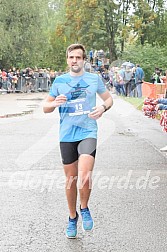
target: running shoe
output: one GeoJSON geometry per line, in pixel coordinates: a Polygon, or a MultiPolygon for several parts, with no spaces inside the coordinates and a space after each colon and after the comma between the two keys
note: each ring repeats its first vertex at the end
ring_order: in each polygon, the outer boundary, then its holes
{"type": "Polygon", "coordinates": [[[66,237],[68,238],[72,238],[70,239],[76,238],[77,234],[77,226],[78,218],[79,216],[77,212],[76,213],[76,217],[73,219],[72,220],[69,216],[69,221],[68,226],[66,232],[66,237]]]}
{"type": "Polygon", "coordinates": [[[93,229],[94,223],[92,218],[88,207],[87,208],[81,209],[80,208],[80,212],[82,217],[82,227],[84,231],[91,231],[93,229]]]}
{"type": "Polygon", "coordinates": [[[162,148],[161,147],[160,151],[165,152],[167,152],[167,146],[166,146],[162,148]]]}

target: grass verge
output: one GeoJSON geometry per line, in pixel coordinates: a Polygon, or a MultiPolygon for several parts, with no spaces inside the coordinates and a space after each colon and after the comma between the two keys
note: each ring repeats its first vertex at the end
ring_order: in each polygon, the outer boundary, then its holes
{"type": "MultiPolygon", "coordinates": [[[[142,111],[142,109],[143,103],[145,98],[144,97],[140,98],[132,97],[121,97],[122,99],[130,103],[131,104],[137,109],[142,111]]],[[[157,115],[154,117],[159,120],[161,119],[162,111],[159,111],[157,115]]]]}
{"type": "Polygon", "coordinates": [[[145,98],[141,98],[131,97],[124,97],[122,96],[121,98],[126,101],[132,104],[136,109],[141,110],[142,110],[143,103],[145,98]]]}

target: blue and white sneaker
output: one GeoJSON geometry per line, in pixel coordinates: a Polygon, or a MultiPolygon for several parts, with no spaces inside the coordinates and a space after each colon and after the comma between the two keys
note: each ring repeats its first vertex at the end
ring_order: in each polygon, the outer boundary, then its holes
{"type": "Polygon", "coordinates": [[[87,208],[81,209],[80,208],[80,212],[82,217],[82,227],[84,231],[91,231],[93,229],[94,223],[92,218],[88,207],[87,208]]]}
{"type": "Polygon", "coordinates": [[[68,226],[66,230],[66,237],[70,239],[72,239],[76,238],[77,234],[77,224],[79,216],[77,212],[76,213],[76,217],[73,219],[72,220],[69,216],[69,221],[68,226]]]}

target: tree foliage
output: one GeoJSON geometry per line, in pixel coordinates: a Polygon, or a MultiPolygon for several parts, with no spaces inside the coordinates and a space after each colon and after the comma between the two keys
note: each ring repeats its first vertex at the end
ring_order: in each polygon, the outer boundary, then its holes
{"type": "Polygon", "coordinates": [[[17,1],[15,0],[6,1],[0,1],[0,29],[1,33],[0,52],[0,63],[1,67],[19,66],[25,64],[29,65],[33,65],[39,62],[43,61],[43,57],[45,57],[45,51],[47,43],[47,34],[45,29],[47,26],[47,16],[46,9],[48,5],[47,1],[33,0],[26,1],[22,0],[17,1]],[[40,53],[42,49],[44,53],[40,53]]]}
{"type": "Polygon", "coordinates": [[[64,70],[66,66],[65,53],[67,46],[72,43],[83,43],[87,50],[94,49],[98,50],[102,49],[108,53],[111,62],[127,56],[128,48],[132,48],[137,61],[140,61],[140,56],[144,57],[141,52],[147,52],[151,61],[152,57],[151,47],[155,49],[153,51],[158,52],[162,60],[167,44],[167,6],[165,0],[72,0],[30,0],[26,2],[23,0],[18,1],[14,0],[0,0],[0,31],[1,35],[0,46],[0,67],[35,65],[46,66],[64,70]]]}
{"type": "Polygon", "coordinates": [[[64,9],[65,17],[63,21],[60,25],[63,31],[62,35],[66,34],[67,40],[75,42],[80,42],[85,44],[88,49],[92,47],[98,49],[102,48],[109,52],[111,61],[112,61],[118,58],[124,50],[124,46],[128,43],[136,43],[143,45],[147,43],[154,45],[167,43],[165,32],[167,28],[166,22],[166,16],[165,1],[161,0],[126,0],[122,1],[116,0],[73,0],[75,1],[65,0],[65,7],[64,9]]]}

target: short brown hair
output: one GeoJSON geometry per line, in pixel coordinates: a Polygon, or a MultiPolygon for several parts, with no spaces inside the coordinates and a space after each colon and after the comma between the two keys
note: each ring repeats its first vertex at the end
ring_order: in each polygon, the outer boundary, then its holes
{"type": "Polygon", "coordinates": [[[81,44],[72,44],[69,46],[68,47],[66,51],[66,58],[68,58],[68,53],[72,51],[77,49],[81,49],[83,52],[83,59],[86,59],[86,52],[85,47],[81,44]]]}

